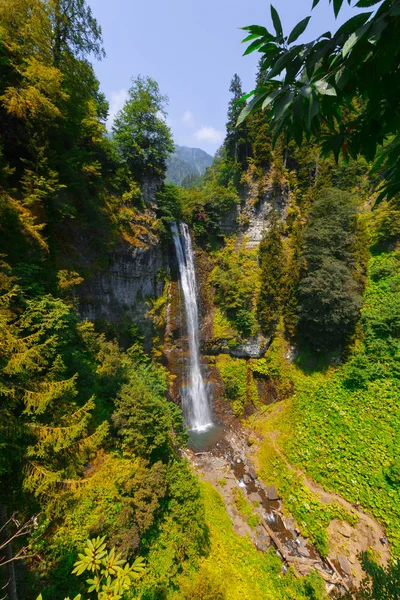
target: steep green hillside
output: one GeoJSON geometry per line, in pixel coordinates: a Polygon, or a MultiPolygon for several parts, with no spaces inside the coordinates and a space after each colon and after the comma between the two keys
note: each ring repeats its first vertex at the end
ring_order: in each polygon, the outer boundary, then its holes
{"type": "Polygon", "coordinates": [[[204,151],[198,148],[192,148],[176,145],[174,151],[169,157],[167,161],[166,183],[172,183],[180,186],[187,187],[197,180],[203,175],[208,167],[211,166],[213,160],[211,156],[204,151]]]}

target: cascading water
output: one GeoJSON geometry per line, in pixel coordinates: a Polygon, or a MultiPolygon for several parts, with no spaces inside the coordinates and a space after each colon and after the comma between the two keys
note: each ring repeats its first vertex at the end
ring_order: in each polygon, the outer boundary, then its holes
{"type": "Polygon", "coordinates": [[[199,322],[196,292],[196,283],[192,244],[188,226],[180,222],[179,227],[174,222],[171,227],[177,256],[187,324],[189,347],[189,372],[188,383],[182,397],[183,408],[187,423],[190,429],[198,432],[205,431],[213,426],[205,384],[201,373],[199,349],[199,322]]]}

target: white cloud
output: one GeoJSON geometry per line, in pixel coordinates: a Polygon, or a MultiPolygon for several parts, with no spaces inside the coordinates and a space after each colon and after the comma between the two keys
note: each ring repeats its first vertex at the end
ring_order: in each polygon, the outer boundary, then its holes
{"type": "Polygon", "coordinates": [[[182,118],[182,122],[186,125],[191,126],[194,124],[194,120],[193,115],[191,111],[187,110],[184,114],[182,118]]]}
{"type": "Polygon", "coordinates": [[[108,131],[110,131],[115,117],[117,114],[123,107],[128,97],[128,92],[126,89],[122,89],[117,92],[113,92],[111,95],[110,105],[109,110],[109,114],[106,125],[108,131]]]}
{"type": "Polygon", "coordinates": [[[222,142],[225,136],[225,133],[214,128],[210,126],[203,126],[195,132],[195,136],[197,140],[208,142],[215,144],[222,142]]]}

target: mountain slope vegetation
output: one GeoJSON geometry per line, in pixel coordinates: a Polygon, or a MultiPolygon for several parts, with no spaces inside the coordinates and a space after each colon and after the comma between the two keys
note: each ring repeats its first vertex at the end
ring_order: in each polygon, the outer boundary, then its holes
{"type": "Polygon", "coordinates": [[[202,150],[175,146],[165,117],[168,99],[149,76],[132,79],[126,103],[117,116],[110,136],[105,129],[108,105],[89,60],[104,56],[101,29],[85,0],[1,0],[0,17],[0,582],[10,600],[106,598],[229,600],[237,598],[287,600],[324,600],[328,588],[316,570],[303,577],[283,564],[272,547],[264,553],[234,531],[220,494],[196,472],[186,457],[188,437],[176,388],[177,374],[170,365],[171,346],[183,346],[176,332],[181,326],[176,267],[170,230],[171,222],[184,219],[191,228],[196,257],[203,355],[221,419],[243,434],[257,461],[258,476],[282,495],[285,517],[295,518],[301,532],[323,557],[329,555],[329,524],[338,519],[351,526],[358,519],[338,505],[317,501],[298,477],[299,472],[363,510],[385,527],[382,545],[390,549],[393,562],[383,567],[371,553],[362,557],[367,576],[360,589],[348,591],[353,598],[396,599],[400,550],[400,392],[399,388],[400,290],[400,212],[395,157],[397,129],[388,116],[393,105],[386,88],[378,120],[371,117],[380,101],[357,65],[354,88],[345,74],[359,51],[387,79],[391,66],[377,60],[394,46],[382,32],[398,30],[398,0],[382,2],[376,13],[308,47],[313,58],[318,48],[323,54],[311,64],[311,93],[297,77],[307,47],[292,46],[306,22],[285,40],[276,10],[271,10],[276,36],[264,28],[248,28],[251,48],[264,54],[256,79],[256,101],[246,104],[239,75],[232,76],[225,141],[213,159],[202,150]],[[101,283],[119,251],[137,265],[156,250],[166,258],[164,266],[151,273],[160,295],[137,294],[150,335],[145,347],[142,323],[133,323],[126,305],[117,322],[81,319],[80,288],[96,273],[101,283]],[[321,153],[321,140],[332,149],[331,101],[345,104],[350,97],[354,103],[344,111],[336,157],[321,153]],[[91,572],[104,567],[111,579],[85,581],[83,565],[100,549],[91,572]],[[312,108],[310,128],[293,108],[299,102],[312,108]],[[367,137],[381,117],[384,127],[369,149],[367,137]],[[279,61],[286,69],[287,82],[275,79],[279,61]],[[341,75],[332,84],[334,60],[340,61],[341,75]],[[381,157],[370,169],[377,145],[381,157]],[[300,137],[298,128],[304,125],[310,135],[300,137]],[[288,56],[298,70],[291,73],[288,56]]]}

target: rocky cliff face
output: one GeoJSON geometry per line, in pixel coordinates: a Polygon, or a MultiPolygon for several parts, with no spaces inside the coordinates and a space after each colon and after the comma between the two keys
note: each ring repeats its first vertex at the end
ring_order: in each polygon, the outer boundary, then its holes
{"type": "Polygon", "coordinates": [[[106,319],[112,323],[121,323],[125,318],[138,324],[145,337],[147,350],[151,344],[152,323],[148,316],[149,306],[149,300],[162,294],[165,280],[161,277],[162,270],[169,271],[168,258],[159,243],[145,248],[136,248],[126,244],[118,248],[111,257],[109,265],[106,269],[93,271],[92,276],[83,283],[80,290],[80,311],[83,317],[91,320],[106,319]]]}
{"type": "Polygon", "coordinates": [[[151,348],[153,325],[149,317],[150,301],[163,293],[165,276],[170,270],[168,251],[163,247],[154,225],[156,221],[156,194],[162,183],[161,178],[152,178],[144,181],[141,188],[143,200],[147,210],[145,223],[132,224],[133,228],[140,232],[131,242],[121,238],[108,258],[108,265],[97,267],[99,257],[93,256],[91,240],[78,240],[78,246],[85,269],[89,274],[79,288],[79,307],[82,317],[94,321],[103,319],[118,325],[131,322],[138,324],[145,338],[145,348],[148,352],[151,348]]]}

